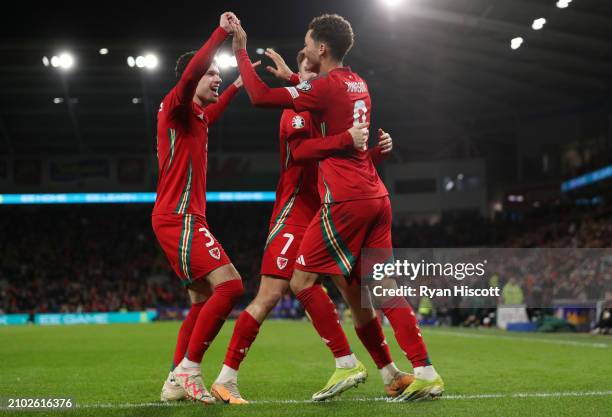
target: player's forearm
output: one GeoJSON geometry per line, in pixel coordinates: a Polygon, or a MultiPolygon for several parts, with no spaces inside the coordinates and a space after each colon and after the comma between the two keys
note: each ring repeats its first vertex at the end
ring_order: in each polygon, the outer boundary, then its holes
{"type": "Polygon", "coordinates": [[[292,159],[297,162],[311,160],[321,160],[339,152],[351,150],[353,147],[353,140],[351,135],[347,130],[343,133],[323,138],[299,139],[294,140],[289,143],[292,159]]]}
{"type": "Polygon", "coordinates": [[[245,49],[240,49],[235,52],[238,62],[239,69],[243,81],[244,87],[248,94],[252,104],[256,106],[267,107],[276,107],[293,108],[293,101],[289,92],[283,88],[271,88],[265,84],[257,74],[253,67],[247,52],[245,49]]]}
{"type": "Polygon", "coordinates": [[[218,102],[210,105],[205,108],[205,112],[209,125],[214,124],[221,116],[227,107],[240,89],[233,84],[226,88],[219,98],[218,102]]]}
{"type": "Polygon", "coordinates": [[[208,70],[214,58],[214,54],[227,37],[229,33],[219,26],[211,36],[192,58],[183,72],[176,89],[179,101],[182,103],[187,103],[192,101],[197,86],[200,80],[208,70]]]}

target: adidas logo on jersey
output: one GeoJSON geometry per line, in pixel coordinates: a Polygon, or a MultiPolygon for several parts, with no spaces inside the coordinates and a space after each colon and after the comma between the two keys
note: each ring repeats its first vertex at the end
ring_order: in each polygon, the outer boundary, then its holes
{"type": "Polygon", "coordinates": [[[297,263],[303,266],[306,266],[305,261],[303,255],[301,255],[296,259],[296,263],[297,263]]]}

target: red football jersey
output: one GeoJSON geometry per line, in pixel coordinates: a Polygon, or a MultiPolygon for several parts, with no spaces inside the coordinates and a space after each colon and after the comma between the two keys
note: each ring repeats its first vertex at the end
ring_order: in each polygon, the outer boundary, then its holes
{"type": "Polygon", "coordinates": [[[158,114],[157,131],[157,152],[159,172],[156,201],[152,214],[192,214],[205,215],[206,197],[206,183],[208,132],[208,127],[217,120],[238,90],[233,84],[222,94],[217,103],[202,107],[193,101],[196,87],[199,81],[211,65],[216,50],[228,35],[223,29],[218,28],[207,42],[190,61],[176,87],[171,90],[161,103],[158,114]]]}
{"type": "Polygon", "coordinates": [[[297,113],[287,108],[282,114],[280,122],[279,144],[280,150],[280,176],[276,190],[276,199],[271,218],[271,223],[280,223],[307,227],[320,205],[320,200],[317,188],[317,170],[316,161],[312,160],[297,162],[292,158],[290,146],[291,141],[314,137],[310,116],[308,112],[297,113]]]}
{"type": "MultiPolygon", "coordinates": [[[[295,110],[299,112],[310,111],[313,123],[323,136],[339,134],[357,123],[369,123],[372,109],[370,96],[366,82],[348,67],[340,67],[309,82],[304,82],[295,87],[286,87],[293,100],[295,110]]],[[[331,155],[319,162],[319,190],[322,200],[327,203],[333,202],[383,197],[389,194],[380,178],[366,149],[354,150],[331,155]]]]}

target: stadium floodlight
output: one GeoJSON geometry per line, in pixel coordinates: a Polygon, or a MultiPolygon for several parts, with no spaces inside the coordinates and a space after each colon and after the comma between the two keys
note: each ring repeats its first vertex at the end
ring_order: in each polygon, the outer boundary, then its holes
{"type": "Polygon", "coordinates": [[[402,0],[383,0],[383,2],[386,6],[391,7],[395,7],[399,5],[404,1],[402,0]]]}
{"type": "Polygon", "coordinates": [[[216,63],[218,64],[221,69],[227,69],[231,67],[237,67],[237,61],[235,57],[235,56],[228,55],[230,54],[224,52],[217,56],[215,58],[216,63]]]}
{"type": "Polygon", "coordinates": [[[558,0],[556,4],[557,7],[562,9],[567,8],[572,1],[573,0],[558,0]]]}
{"type": "Polygon", "coordinates": [[[60,68],[64,70],[67,70],[73,67],[75,61],[73,55],[67,52],[63,52],[58,55],[53,55],[50,60],[46,57],[43,57],[43,65],[47,66],[46,62],[49,62],[52,67],[56,68],[60,68]]]}
{"type": "Polygon", "coordinates": [[[146,64],[146,60],[144,56],[137,56],[135,59],[135,63],[136,67],[140,68],[144,68],[146,64]]]}
{"type": "Polygon", "coordinates": [[[452,191],[454,189],[456,184],[455,183],[451,178],[447,177],[446,177],[443,180],[444,191],[448,192],[452,191]]]}
{"type": "Polygon", "coordinates": [[[142,101],[142,99],[138,97],[134,97],[133,99],[132,97],[132,104],[140,104],[142,101]]]}
{"type": "Polygon", "coordinates": [[[511,40],[511,45],[510,43],[511,49],[516,50],[520,48],[524,41],[525,40],[521,37],[516,37],[511,40]]]}
{"type": "Polygon", "coordinates": [[[149,53],[144,56],[144,64],[146,68],[150,70],[155,69],[158,65],[159,61],[156,55],[149,53]]]}
{"type": "Polygon", "coordinates": [[[263,48],[258,48],[257,47],[256,52],[258,55],[263,55],[265,51],[263,48]]]}
{"type": "Polygon", "coordinates": [[[43,56],[42,61],[44,66],[48,67],[50,64],[50,62],[47,56],[43,56]]]}
{"type": "Polygon", "coordinates": [[[134,67],[136,65],[135,58],[132,56],[128,56],[127,61],[128,66],[130,67],[134,67]]]}
{"type": "Polygon", "coordinates": [[[53,99],[53,103],[56,104],[60,104],[64,102],[64,99],[61,97],[56,97],[53,99]]]}
{"type": "Polygon", "coordinates": [[[107,55],[109,52],[108,48],[102,48],[99,50],[99,54],[102,55],[107,55]]]}
{"type": "Polygon", "coordinates": [[[59,67],[65,70],[72,68],[74,64],[74,58],[71,53],[64,52],[59,55],[59,67]]]}
{"type": "Polygon", "coordinates": [[[532,24],[532,29],[535,30],[541,30],[544,26],[546,22],[547,22],[545,18],[542,17],[542,18],[535,19],[532,24]]]}

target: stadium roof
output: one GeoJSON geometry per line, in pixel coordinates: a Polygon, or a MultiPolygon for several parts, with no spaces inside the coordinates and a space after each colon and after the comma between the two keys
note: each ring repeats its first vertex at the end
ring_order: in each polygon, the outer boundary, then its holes
{"type": "MultiPolygon", "coordinates": [[[[565,10],[555,7],[556,0],[407,0],[395,9],[386,8],[382,0],[359,1],[337,0],[300,2],[257,1],[225,1],[212,8],[212,2],[169,3],[168,8],[133,2],[98,2],[75,8],[56,3],[39,9],[26,2],[14,3],[0,28],[0,154],[15,156],[42,153],[154,153],[155,117],[158,103],[173,83],[174,58],[186,50],[198,48],[216,25],[222,10],[236,11],[249,34],[249,52],[254,59],[256,48],[274,46],[292,63],[295,52],[301,48],[306,26],[312,17],[323,12],[337,12],[352,21],[357,38],[355,48],[346,61],[368,81],[374,102],[373,124],[391,130],[402,153],[408,158],[455,156],[483,141],[511,141],[517,121],[544,114],[561,114],[608,103],[612,82],[612,3],[595,0],[575,0],[565,10]],[[76,58],[75,67],[66,73],[43,65],[41,58],[69,49],[76,58]],[[125,58],[152,51],[161,59],[156,71],[147,72],[128,67],[125,58]],[[532,20],[545,16],[547,23],[539,32],[531,29],[532,20]],[[520,36],[525,41],[517,51],[510,48],[510,39],[520,36]],[[98,53],[103,47],[110,51],[105,56],[98,53]],[[54,98],[65,100],[54,104],[54,98]]],[[[211,130],[211,150],[271,151],[276,149],[278,111],[253,110],[243,93],[219,127],[211,130]]],[[[238,72],[231,68],[225,75],[225,81],[231,82],[238,72]]]]}

